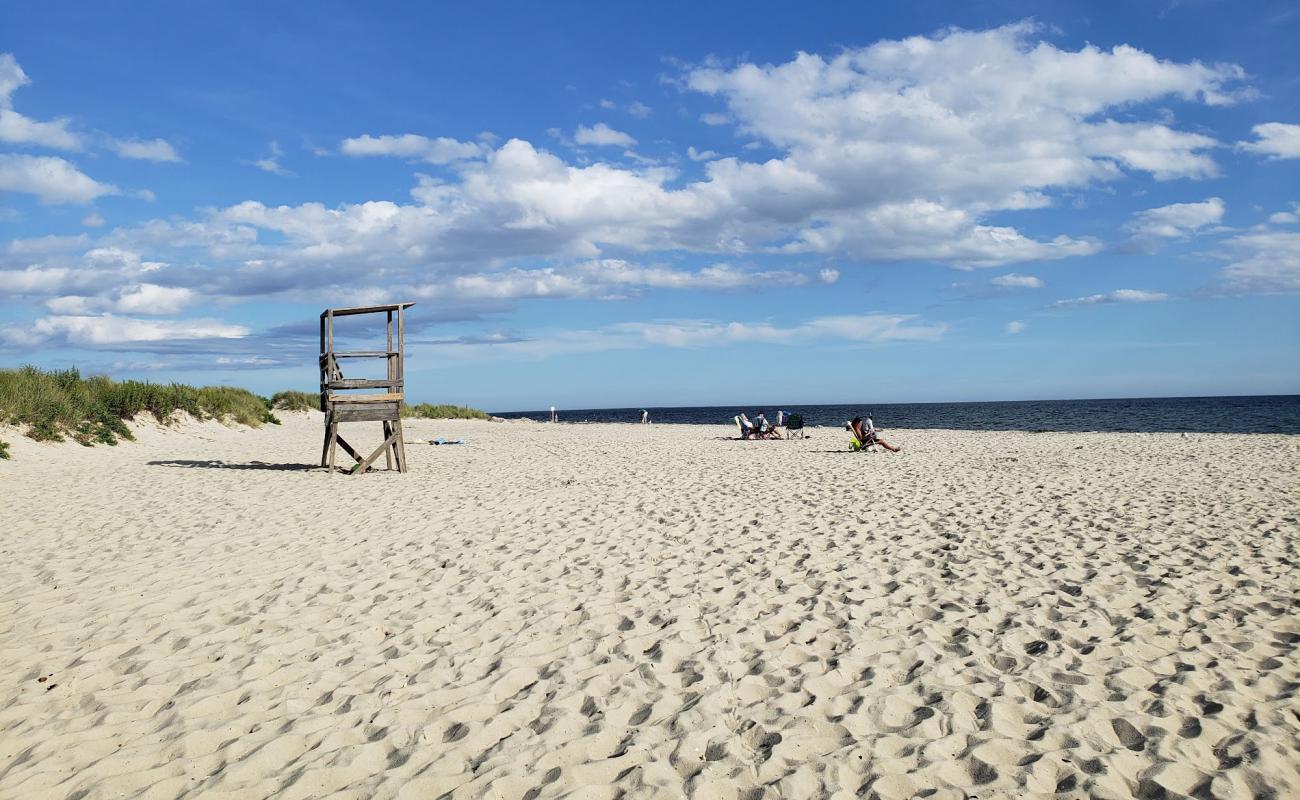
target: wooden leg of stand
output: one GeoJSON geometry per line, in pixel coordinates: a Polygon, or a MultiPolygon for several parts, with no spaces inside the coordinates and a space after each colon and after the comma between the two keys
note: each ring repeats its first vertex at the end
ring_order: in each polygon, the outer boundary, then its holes
{"type": "Polygon", "coordinates": [[[395,441],[393,446],[397,460],[399,472],[404,473],[408,471],[408,466],[407,459],[404,448],[403,433],[400,419],[393,423],[395,431],[395,441]]]}
{"type": "MultiPolygon", "coordinates": [[[[393,450],[387,443],[384,448],[384,453],[386,464],[386,469],[390,471],[393,469],[393,450]]],[[[386,443],[392,436],[391,423],[383,420],[382,425],[384,438],[386,443]]]]}

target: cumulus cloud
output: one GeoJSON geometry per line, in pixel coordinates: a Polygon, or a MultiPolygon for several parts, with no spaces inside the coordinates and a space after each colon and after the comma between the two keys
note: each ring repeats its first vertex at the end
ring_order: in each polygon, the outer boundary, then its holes
{"type": "Polygon", "coordinates": [[[1200,202],[1174,204],[1146,210],[1137,213],[1127,227],[1137,236],[1151,238],[1181,238],[1208,226],[1217,224],[1222,220],[1225,209],[1224,201],[1216,196],[1200,202]]]}
{"type": "Polygon", "coordinates": [[[73,164],[59,157],[37,156],[18,154],[0,154],[0,191],[10,191],[34,194],[43,204],[88,203],[101,196],[119,194],[119,190],[114,186],[96,181],[78,170],[73,164]]]}
{"type": "Polygon", "coordinates": [[[447,137],[430,138],[414,134],[372,136],[368,135],[345,139],[339,148],[343,154],[356,157],[373,156],[392,156],[424,161],[433,164],[444,165],[480,157],[484,151],[484,145],[473,142],[465,142],[447,137]]]}
{"type": "Polygon", "coordinates": [[[1254,126],[1252,130],[1255,140],[1238,142],[1237,146],[1243,150],[1267,156],[1271,159],[1285,159],[1300,158],[1300,124],[1272,122],[1254,126]]]}
{"type": "Polygon", "coordinates": [[[1005,329],[1005,333],[1009,335],[1015,335],[1024,331],[1027,327],[1026,323],[1019,321],[1010,321],[1006,323],[1005,329]]]}
{"type": "Polygon", "coordinates": [[[1033,289],[1042,288],[1046,285],[1040,278],[1033,276],[1014,273],[1010,273],[995,277],[990,282],[992,285],[1004,288],[1022,288],[1033,289]]]}
{"type": "Polygon", "coordinates": [[[1055,301],[1050,307],[1059,309],[1064,308],[1110,304],[1133,303],[1147,303],[1163,301],[1168,299],[1168,294],[1160,292],[1130,289],[1118,289],[1111,292],[1055,301]]]}
{"type": "Polygon", "coordinates": [[[1300,292],[1300,233],[1277,231],[1267,231],[1233,237],[1226,244],[1229,264],[1220,271],[1220,289],[1232,293],[1285,293],[1300,292]]]}
{"type": "Polygon", "coordinates": [[[32,83],[11,53],[0,53],[0,141],[15,144],[35,145],[50,148],[76,151],[82,149],[83,145],[80,137],[68,129],[70,121],[62,118],[46,122],[34,120],[14,110],[12,106],[12,95],[18,89],[32,83]]]}
{"type": "Polygon", "coordinates": [[[96,315],[59,315],[40,318],[28,327],[9,326],[0,330],[0,338],[10,345],[29,346],[44,346],[125,347],[151,343],[209,339],[237,339],[249,335],[248,328],[210,319],[178,320],[146,320],[109,314],[96,315]]]}
{"type": "Polygon", "coordinates": [[[590,127],[580,126],[574,132],[573,141],[580,145],[630,147],[636,145],[636,140],[629,134],[613,129],[603,122],[590,127]]]}
{"type": "Polygon", "coordinates": [[[152,140],[129,139],[125,140],[110,140],[109,146],[119,157],[137,160],[145,160],[162,163],[180,163],[182,159],[171,144],[163,138],[156,138],[152,140]]]}

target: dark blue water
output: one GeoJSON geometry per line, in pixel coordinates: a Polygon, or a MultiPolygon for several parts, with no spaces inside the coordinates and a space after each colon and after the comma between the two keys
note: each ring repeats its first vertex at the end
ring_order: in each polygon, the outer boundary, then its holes
{"type": "MultiPolygon", "coordinates": [[[[734,406],[649,408],[652,422],[730,425],[736,413],[763,411],[772,422],[778,409],[803,415],[806,425],[841,425],[856,415],[871,415],[879,428],[935,428],[942,429],[1091,432],[1208,432],[1300,434],[1300,395],[1261,396],[940,403],[825,405],[767,404],[734,406]]],[[[560,422],[639,422],[641,408],[559,410],[560,422]]],[[[550,410],[497,413],[500,417],[546,420],[550,410]]]]}

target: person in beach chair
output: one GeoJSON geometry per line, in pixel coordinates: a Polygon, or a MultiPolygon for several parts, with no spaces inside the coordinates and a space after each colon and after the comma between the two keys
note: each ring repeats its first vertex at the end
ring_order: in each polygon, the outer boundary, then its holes
{"type": "Polygon", "coordinates": [[[897,453],[901,451],[902,447],[896,447],[881,438],[878,431],[875,427],[870,416],[866,417],[865,423],[860,416],[854,418],[848,426],[853,438],[851,442],[851,451],[862,451],[875,444],[879,444],[891,452],[897,453]]]}
{"type": "Polygon", "coordinates": [[[743,440],[756,436],[755,427],[742,410],[737,416],[733,418],[738,428],[740,436],[739,438],[743,440]]]}
{"type": "Polygon", "coordinates": [[[767,439],[778,439],[782,438],[779,430],[775,427],[769,424],[764,414],[760,411],[755,414],[754,423],[756,438],[767,439]]]}

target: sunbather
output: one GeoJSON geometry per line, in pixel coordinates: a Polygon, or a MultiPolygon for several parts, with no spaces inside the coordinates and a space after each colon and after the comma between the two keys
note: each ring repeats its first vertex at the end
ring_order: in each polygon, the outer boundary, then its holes
{"type": "Polygon", "coordinates": [[[757,436],[756,426],[742,411],[737,416],[740,426],[742,439],[748,439],[757,436]]]}
{"type": "Polygon", "coordinates": [[[781,438],[778,430],[769,424],[762,412],[756,412],[754,423],[757,438],[772,439],[777,439],[781,438]]]}
{"type": "Polygon", "coordinates": [[[850,429],[855,439],[863,449],[873,444],[879,444],[891,452],[900,452],[902,447],[895,447],[881,438],[878,431],[875,427],[870,416],[865,419],[865,423],[861,417],[855,417],[850,424],[850,429]]]}

